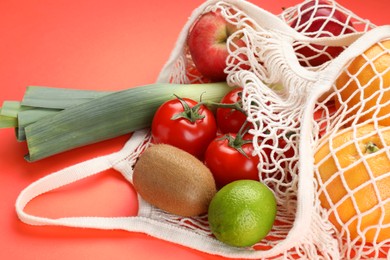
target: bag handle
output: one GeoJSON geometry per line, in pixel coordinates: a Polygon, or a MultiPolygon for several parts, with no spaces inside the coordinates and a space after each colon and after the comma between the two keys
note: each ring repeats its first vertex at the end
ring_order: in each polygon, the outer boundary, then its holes
{"type": "Polygon", "coordinates": [[[112,168],[121,172],[127,180],[132,181],[132,167],[148,137],[148,130],[135,131],[132,136],[122,149],[118,152],[111,154],[91,159],[63,169],[49,175],[38,180],[31,184],[20,193],[15,204],[17,215],[22,222],[32,225],[56,225],[74,227],[87,227],[103,229],[123,228],[124,221],[128,221],[129,217],[120,217],[110,218],[110,221],[105,221],[107,217],[68,217],[53,219],[31,215],[24,211],[27,204],[32,200],[38,196],[53,190],[91,176],[95,175],[112,168]]]}
{"type": "Polygon", "coordinates": [[[191,248],[213,254],[217,254],[236,257],[248,257],[254,259],[260,258],[269,254],[274,255],[278,255],[284,247],[289,248],[284,244],[279,246],[268,251],[249,251],[243,248],[226,247],[223,243],[211,237],[194,231],[190,231],[178,226],[153,218],[153,208],[139,197],[139,211],[137,216],[119,217],[73,217],[49,218],[31,215],[24,211],[27,204],[36,197],[43,194],[66,185],[70,184],[112,168],[119,171],[131,182],[133,173],[132,166],[150,139],[147,130],[134,132],[131,138],[119,152],[91,159],[66,168],[62,170],[55,172],[32,183],[21,192],[16,201],[16,211],[19,218],[24,223],[37,226],[51,225],[56,226],[62,226],[78,228],[91,228],[105,230],[120,230],[145,233],[160,239],[176,243],[191,248]]]}

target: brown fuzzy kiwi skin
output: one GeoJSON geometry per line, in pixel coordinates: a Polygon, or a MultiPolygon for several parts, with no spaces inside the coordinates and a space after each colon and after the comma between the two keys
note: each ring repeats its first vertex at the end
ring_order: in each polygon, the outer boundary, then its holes
{"type": "Polygon", "coordinates": [[[186,217],[199,215],[206,213],[211,200],[217,192],[215,181],[211,172],[202,162],[192,155],[180,149],[170,145],[164,144],[153,144],[143,152],[135,165],[133,175],[133,184],[135,189],[145,201],[161,209],[173,214],[186,217]]]}

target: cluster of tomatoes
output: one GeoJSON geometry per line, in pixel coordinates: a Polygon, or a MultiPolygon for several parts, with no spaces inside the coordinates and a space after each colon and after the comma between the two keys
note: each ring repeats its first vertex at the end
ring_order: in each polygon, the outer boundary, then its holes
{"type": "Polygon", "coordinates": [[[259,180],[257,166],[259,163],[259,157],[253,154],[252,135],[247,132],[250,125],[246,120],[246,115],[242,108],[241,100],[242,88],[238,87],[233,89],[222,98],[221,102],[213,105],[217,107],[215,113],[204,103],[185,98],[178,97],[168,101],[161,105],[156,112],[153,120],[151,129],[153,142],[169,144],[188,152],[204,162],[214,176],[217,186],[221,187],[233,181],[241,179],[246,179],[259,180]]]}

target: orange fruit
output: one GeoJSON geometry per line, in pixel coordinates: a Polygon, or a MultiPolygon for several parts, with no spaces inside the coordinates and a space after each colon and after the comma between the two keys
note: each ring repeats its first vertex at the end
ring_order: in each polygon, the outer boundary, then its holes
{"type": "Polygon", "coordinates": [[[390,238],[390,164],[389,151],[386,152],[386,147],[390,146],[390,129],[369,124],[364,126],[347,128],[336,133],[335,137],[321,144],[315,155],[316,175],[319,185],[319,198],[322,206],[328,210],[329,219],[338,230],[353,239],[358,238],[370,242],[379,242],[390,238]]]}
{"type": "MultiPolygon", "coordinates": [[[[384,104],[390,100],[390,38],[372,46],[361,55],[355,58],[350,64],[347,69],[343,71],[336,81],[336,87],[340,92],[340,97],[335,100],[337,109],[343,104],[347,105],[348,111],[347,118],[356,114],[358,110],[364,112],[359,117],[358,122],[363,122],[373,117],[378,109],[377,117],[383,117],[390,113],[390,103],[384,104]]],[[[378,120],[380,125],[390,126],[390,117],[385,117],[378,120]]]]}

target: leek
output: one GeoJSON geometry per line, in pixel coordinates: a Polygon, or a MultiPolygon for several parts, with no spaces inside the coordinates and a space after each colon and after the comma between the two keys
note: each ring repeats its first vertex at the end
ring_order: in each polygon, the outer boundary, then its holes
{"type": "MultiPolygon", "coordinates": [[[[18,141],[25,141],[26,137],[25,132],[25,127],[47,116],[51,116],[60,111],[68,107],[83,103],[113,92],[104,91],[82,90],[59,88],[54,88],[35,86],[29,86],[24,95],[22,102],[20,102],[20,107],[18,116],[16,136],[18,141]]],[[[5,101],[3,105],[7,105],[5,101]]],[[[14,107],[16,107],[15,103],[14,107]]]]}
{"type": "Polygon", "coordinates": [[[57,113],[62,110],[57,109],[53,109],[39,108],[40,109],[35,109],[25,110],[18,113],[17,120],[17,127],[16,132],[17,140],[20,141],[24,141],[26,140],[25,129],[27,126],[40,120],[46,117],[47,116],[51,116],[57,113]]]}
{"type": "Polygon", "coordinates": [[[62,109],[92,100],[93,99],[112,93],[108,91],[81,90],[70,89],[60,88],[51,88],[45,87],[32,86],[28,87],[22,100],[21,105],[39,108],[62,109]]]}
{"type": "Polygon", "coordinates": [[[9,128],[16,127],[17,123],[17,119],[14,117],[4,116],[0,114],[0,128],[9,128]]]}
{"type": "Polygon", "coordinates": [[[8,117],[12,117],[16,118],[19,112],[23,110],[28,109],[21,106],[21,102],[17,101],[4,101],[0,113],[0,115],[8,117]]]}
{"type": "Polygon", "coordinates": [[[223,81],[222,83],[193,84],[186,85],[178,84],[152,84],[115,92],[105,92],[63,89],[31,87],[27,90],[21,104],[21,109],[17,114],[17,127],[18,139],[27,141],[28,153],[25,158],[29,161],[36,161],[71,149],[105,140],[145,128],[150,127],[155,111],[164,102],[177,96],[190,98],[196,100],[218,102],[231,88],[223,81]]]}

